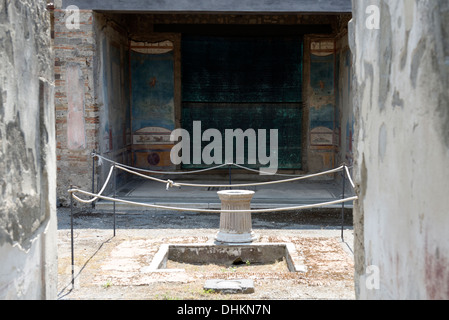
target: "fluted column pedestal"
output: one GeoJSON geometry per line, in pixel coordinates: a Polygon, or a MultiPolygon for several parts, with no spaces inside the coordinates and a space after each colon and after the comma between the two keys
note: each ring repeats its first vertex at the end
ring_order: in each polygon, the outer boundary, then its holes
{"type": "MultiPolygon", "coordinates": [[[[253,242],[256,238],[256,236],[252,230],[251,212],[232,213],[220,212],[220,229],[216,237],[216,242],[229,243],[248,243],[253,242]]],[[[250,210],[250,203],[254,194],[254,191],[239,190],[228,190],[217,192],[221,202],[221,210],[250,210]]]]}

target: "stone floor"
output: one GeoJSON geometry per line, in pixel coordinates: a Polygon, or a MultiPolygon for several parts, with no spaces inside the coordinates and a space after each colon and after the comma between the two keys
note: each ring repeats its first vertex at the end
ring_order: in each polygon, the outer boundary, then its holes
{"type": "MultiPolygon", "coordinates": [[[[267,185],[235,188],[232,189],[251,190],[256,192],[250,204],[253,209],[262,208],[273,208],[306,205],[340,200],[342,196],[342,183],[334,180],[322,180],[318,181],[303,180],[291,182],[267,185]]],[[[184,206],[188,208],[220,208],[220,201],[216,192],[227,188],[207,187],[184,187],[180,188],[174,187],[167,189],[165,184],[158,182],[137,177],[130,180],[119,187],[117,191],[117,197],[132,201],[171,206],[184,206]]],[[[193,180],[172,180],[176,182],[185,182],[203,185],[227,185],[230,180],[214,176],[209,178],[202,176],[193,180]]],[[[112,202],[100,200],[95,207],[99,209],[112,209],[112,202]]],[[[262,182],[246,179],[234,179],[231,184],[258,183],[262,182]]],[[[139,209],[129,204],[116,203],[116,208],[127,209],[139,209]]],[[[346,182],[345,198],[355,195],[353,191],[346,182]]],[[[327,208],[341,208],[341,204],[327,206],[327,208]]],[[[344,207],[352,209],[352,202],[347,202],[344,207]]],[[[288,179],[292,177],[278,177],[274,180],[282,180],[288,179]]],[[[269,181],[273,179],[268,178],[262,181],[269,181]]]]}
{"type": "Polygon", "coordinates": [[[355,299],[353,275],[354,271],[352,245],[353,241],[352,218],[350,211],[345,217],[342,241],[339,210],[327,211],[288,212],[253,214],[253,230],[258,235],[257,242],[266,243],[291,243],[303,255],[307,273],[274,270],[264,271],[230,267],[221,267],[202,265],[195,269],[184,272],[168,272],[150,273],[146,271],[162,244],[211,243],[219,228],[219,214],[207,214],[158,210],[136,211],[116,211],[116,236],[113,235],[113,215],[109,212],[76,207],[73,211],[74,284],[71,283],[71,227],[70,208],[58,208],[58,299],[81,300],[109,299],[118,300],[270,300],[304,300],[355,299]],[[255,292],[234,294],[214,293],[204,289],[205,281],[214,279],[227,280],[244,279],[253,280],[255,292]]]}

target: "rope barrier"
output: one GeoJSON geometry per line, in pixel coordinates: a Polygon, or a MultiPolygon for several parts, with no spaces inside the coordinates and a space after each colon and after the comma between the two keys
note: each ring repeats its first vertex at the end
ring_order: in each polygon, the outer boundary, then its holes
{"type": "Polygon", "coordinates": [[[122,165],[115,165],[116,168],[122,170],[140,177],[158,182],[171,186],[178,186],[172,182],[174,181],[168,180],[170,179],[165,180],[150,176],[146,175],[140,173],[126,168],[121,166],[122,165]]]}
{"type": "MultiPolygon", "coordinates": [[[[343,170],[347,175],[352,186],[354,189],[354,184],[350,176],[347,165],[343,165],[337,168],[323,172],[307,175],[299,176],[289,179],[256,183],[252,183],[228,185],[206,184],[196,184],[175,182],[169,179],[165,180],[142,174],[136,171],[126,168],[130,166],[122,165],[101,156],[93,154],[113,163],[106,180],[98,194],[89,192],[76,188],[71,188],[68,191],[74,199],[82,203],[91,203],[99,199],[107,200],[115,202],[119,202],[134,205],[159,209],[189,212],[216,213],[241,213],[245,212],[254,213],[263,213],[270,212],[289,211],[307,209],[343,203],[356,200],[357,196],[326,202],[314,204],[298,206],[278,208],[268,209],[244,210],[226,210],[200,209],[176,207],[157,205],[132,201],[104,196],[102,194],[108,184],[114,170],[119,169],[143,178],[166,184],[166,188],[186,186],[189,187],[219,187],[231,187],[235,188],[240,187],[258,186],[292,182],[329,174],[343,170]],[[92,197],[91,199],[85,200],[77,196],[75,193],[80,193],[92,197]]],[[[243,166],[235,165],[244,168],[243,166]]]]}
{"type": "Polygon", "coordinates": [[[97,200],[102,194],[106,188],[107,184],[108,184],[113,172],[115,168],[116,167],[112,166],[107,177],[105,182],[102,188],[97,195],[93,198],[89,200],[83,200],[78,197],[77,196],[72,194],[75,199],[81,202],[86,203],[91,203],[97,200]]]}
{"type": "MultiPolygon", "coordinates": [[[[321,173],[313,174],[305,176],[301,176],[290,179],[259,183],[231,185],[208,185],[198,184],[176,183],[171,180],[164,180],[141,174],[128,168],[133,168],[125,165],[120,165],[115,162],[94,153],[91,154],[98,157],[100,166],[103,159],[112,163],[109,173],[101,189],[98,194],[91,193],[80,189],[71,187],[68,191],[70,193],[71,223],[71,250],[72,272],[72,290],[74,286],[75,277],[74,272],[74,247],[73,224],[73,199],[83,203],[92,203],[99,199],[111,201],[114,203],[114,237],[115,235],[115,203],[117,202],[151,208],[187,212],[210,213],[263,213],[301,210],[327,206],[337,204],[342,204],[342,222],[343,220],[343,211],[345,202],[357,200],[358,196],[344,198],[344,188],[345,174],[347,175],[352,186],[354,189],[354,184],[352,180],[347,166],[343,165],[338,168],[321,173]],[[266,209],[234,210],[219,209],[221,210],[188,208],[165,206],[138,202],[115,198],[115,179],[114,182],[114,197],[103,196],[102,193],[104,192],[115,169],[118,169],[166,184],[167,189],[174,186],[211,187],[237,187],[266,185],[278,183],[284,183],[301,180],[318,176],[332,173],[343,170],[343,192],[342,199],[314,204],[289,207],[266,209]],[[79,193],[93,197],[88,200],[81,199],[74,193],[79,193]]],[[[213,170],[224,166],[228,166],[232,164],[224,164],[213,168],[194,171],[197,172],[203,172],[213,170]]],[[[155,171],[147,170],[139,170],[148,173],[161,173],[155,171]]],[[[236,164],[232,165],[252,171],[256,171],[236,164]]],[[[170,174],[186,174],[184,173],[176,172],[170,174]]],[[[342,223],[342,241],[343,239],[343,221],[342,223]]]]}
{"type": "Polygon", "coordinates": [[[349,172],[349,170],[347,166],[344,166],[345,168],[346,173],[349,181],[353,189],[355,189],[355,185],[353,181],[349,172]]]}
{"type": "Polygon", "coordinates": [[[303,175],[283,174],[277,173],[275,174],[268,172],[260,170],[254,169],[240,165],[239,164],[233,163],[232,165],[241,169],[257,173],[261,175],[272,175],[279,176],[292,177],[296,177],[305,176],[303,175]]]}
{"type": "Polygon", "coordinates": [[[194,184],[190,183],[174,182],[171,180],[164,180],[157,178],[141,174],[132,170],[125,168],[120,165],[115,165],[119,169],[125,171],[129,173],[134,174],[143,178],[148,179],[166,184],[167,188],[172,186],[181,187],[181,186],[192,187],[208,188],[213,187],[218,188],[233,187],[231,188],[246,187],[268,185],[297,181],[315,177],[329,174],[343,170],[344,166],[339,167],[328,171],[307,175],[301,176],[294,178],[282,180],[262,182],[258,183],[235,184],[229,185],[231,184],[194,184]]]}
{"type": "Polygon", "coordinates": [[[184,175],[200,173],[214,170],[222,168],[226,166],[234,166],[241,169],[257,173],[263,175],[279,176],[294,177],[300,177],[305,175],[282,174],[278,173],[273,174],[273,173],[260,170],[254,169],[247,167],[234,163],[228,163],[209,168],[201,169],[201,170],[176,172],[162,171],[155,171],[147,169],[138,168],[131,166],[119,163],[93,152],[91,157],[97,157],[100,161],[100,166],[102,162],[101,160],[105,160],[105,161],[131,170],[155,174],[174,175],[184,175]]]}
{"type": "Polygon", "coordinates": [[[137,171],[155,174],[180,175],[201,173],[213,170],[215,170],[231,164],[224,164],[209,168],[199,170],[182,172],[155,171],[151,170],[138,168],[123,164],[121,164],[117,162],[95,153],[92,153],[92,157],[98,157],[98,158],[106,161],[113,164],[114,165],[119,165],[122,167],[130,169],[137,171]]]}
{"type": "Polygon", "coordinates": [[[336,204],[340,204],[344,202],[355,201],[358,197],[356,196],[337,200],[328,202],[306,205],[289,207],[268,209],[235,210],[200,209],[190,208],[175,207],[151,204],[138,202],[115,198],[94,194],[93,193],[78,189],[71,189],[67,191],[72,194],[79,202],[87,203],[86,200],[83,200],[75,196],[74,193],[81,193],[90,196],[97,197],[101,199],[116,202],[152,208],[187,212],[212,213],[264,213],[271,212],[290,211],[314,208],[326,206],[336,204]]]}

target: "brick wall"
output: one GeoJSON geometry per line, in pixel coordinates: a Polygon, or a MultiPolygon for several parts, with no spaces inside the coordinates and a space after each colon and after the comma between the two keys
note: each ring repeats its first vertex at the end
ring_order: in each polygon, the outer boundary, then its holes
{"type": "Polygon", "coordinates": [[[95,103],[94,84],[94,71],[93,66],[96,47],[94,39],[93,12],[86,10],[79,10],[79,28],[70,28],[65,24],[72,19],[71,12],[55,7],[54,14],[54,54],[56,128],[57,152],[57,171],[58,177],[57,192],[60,204],[67,204],[69,199],[67,191],[71,184],[89,190],[91,185],[90,174],[92,169],[91,152],[97,148],[97,137],[99,118],[99,110],[95,103]]]}

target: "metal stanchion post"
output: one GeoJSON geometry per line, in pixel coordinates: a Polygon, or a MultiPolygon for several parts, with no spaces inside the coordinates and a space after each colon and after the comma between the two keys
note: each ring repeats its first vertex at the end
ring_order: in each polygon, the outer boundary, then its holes
{"type": "MultiPolygon", "coordinates": [[[[345,204],[346,203],[342,202],[341,219],[341,237],[343,243],[344,241],[344,216],[345,204]]],[[[345,188],[346,172],[345,174],[346,169],[346,165],[345,164],[342,173],[342,199],[346,198],[345,197],[345,188]]]]}
{"type": "MultiPolygon", "coordinates": [[[[95,193],[95,148],[92,153],[92,193],[95,193]]],[[[92,204],[92,209],[95,209],[95,201],[93,201],[92,204]]]]}
{"type": "MultiPolygon", "coordinates": [[[[116,203],[117,202],[113,201],[113,234],[114,238],[116,234],[116,203]]],[[[114,168],[113,185],[113,196],[114,200],[116,197],[116,183],[117,185],[116,178],[117,176],[116,171],[117,171],[115,166],[114,164],[114,168]]]]}
{"type": "MultiPolygon", "coordinates": [[[[73,226],[73,195],[74,194],[70,193],[70,209],[71,215],[70,213],[71,219],[71,271],[72,279],[71,281],[72,285],[72,289],[74,289],[74,245],[73,226]]],[[[72,185],[71,184],[70,189],[72,189],[72,185]]]]}

